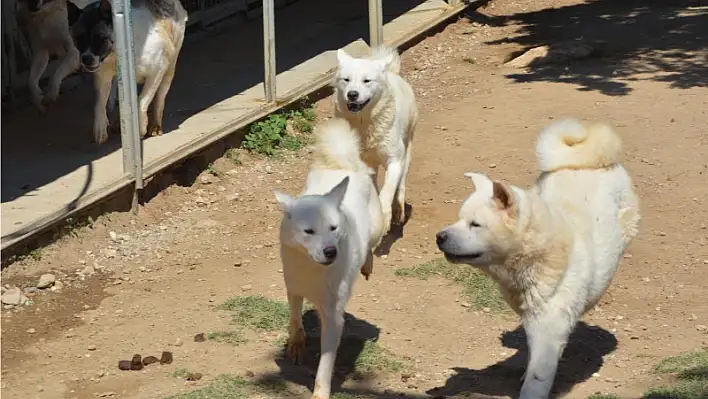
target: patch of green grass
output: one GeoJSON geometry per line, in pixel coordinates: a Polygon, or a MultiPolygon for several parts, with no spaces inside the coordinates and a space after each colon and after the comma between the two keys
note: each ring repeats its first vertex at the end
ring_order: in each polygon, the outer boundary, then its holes
{"type": "Polygon", "coordinates": [[[282,150],[296,151],[308,144],[311,140],[310,134],[314,129],[314,122],[316,118],[316,114],[313,106],[302,101],[300,106],[292,110],[278,112],[270,115],[263,120],[254,123],[249,126],[249,132],[245,137],[243,147],[252,152],[267,156],[274,156],[279,154],[282,150]],[[289,122],[298,134],[294,135],[288,133],[288,126],[289,122]]]}
{"type": "Polygon", "coordinates": [[[404,364],[400,361],[394,358],[393,354],[381,346],[376,341],[366,340],[364,345],[354,365],[355,378],[358,376],[369,375],[378,372],[397,372],[404,369],[404,364]]]}
{"type": "Polygon", "coordinates": [[[287,303],[270,299],[263,296],[247,296],[245,297],[236,297],[228,300],[218,307],[219,309],[234,312],[233,318],[233,322],[238,325],[264,331],[273,331],[286,329],[289,322],[289,307],[287,303]]]}
{"type": "Polygon", "coordinates": [[[594,394],[589,396],[587,399],[621,399],[621,398],[615,395],[611,394],[608,394],[596,393],[594,394]]]}
{"type": "Polygon", "coordinates": [[[437,259],[426,263],[409,268],[401,268],[394,271],[395,275],[399,276],[420,278],[425,280],[432,276],[437,276],[445,278],[463,286],[463,291],[465,296],[469,301],[472,308],[477,309],[489,308],[493,312],[508,312],[508,308],[499,291],[496,283],[482,272],[468,265],[460,265],[452,264],[443,259],[437,259]]]}
{"type": "Polygon", "coordinates": [[[188,373],[189,373],[187,369],[183,368],[178,368],[171,373],[171,376],[177,378],[182,378],[186,377],[188,373]]]}
{"type": "Polygon", "coordinates": [[[240,377],[225,375],[221,375],[202,388],[192,391],[172,396],[166,399],[246,399],[256,394],[267,395],[266,397],[283,397],[289,394],[288,388],[285,382],[279,379],[271,378],[253,382],[248,381],[240,377]]]}
{"type": "Polygon", "coordinates": [[[32,259],[36,261],[40,261],[42,258],[42,253],[41,249],[38,248],[33,250],[29,253],[29,255],[32,259]]]}
{"type": "Polygon", "coordinates": [[[207,167],[207,171],[211,174],[216,177],[219,177],[221,174],[215,167],[211,162],[207,167]]]}
{"type": "Polygon", "coordinates": [[[240,155],[237,149],[232,148],[228,150],[227,150],[225,154],[225,157],[235,164],[238,165],[242,165],[243,161],[240,157],[240,155]]]}
{"type": "Polygon", "coordinates": [[[246,340],[242,333],[238,331],[218,331],[207,334],[207,339],[223,343],[227,343],[236,346],[246,342],[246,340]]]}
{"type": "Polygon", "coordinates": [[[643,397],[643,399],[701,399],[708,398],[708,349],[703,349],[688,353],[663,359],[654,368],[654,373],[663,374],[673,374],[675,378],[673,382],[667,385],[650,389],[643,397]]]}

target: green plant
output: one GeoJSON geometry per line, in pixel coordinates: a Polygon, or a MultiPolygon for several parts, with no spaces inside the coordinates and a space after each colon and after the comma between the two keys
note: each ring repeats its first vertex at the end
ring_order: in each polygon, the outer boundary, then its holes
{"type": "Polygon", "coordinates": [[[289,320],[289,307],[287,303],[270,299],[263,296],[247,296],[245,297],[236,297],[228,300],[218,307],[219,309],[234,312],[233,318],[233,322],[238,325],[265,331],[283,330],[287,327],[289,320]]]}
{"type": "Polygon", "coordinates": [[[212,332],[207,335],[207,339],[219,342],[226,343],[236,346],[242,343],[246,342],[246,340],[241,332],[235,331],[220,331],[216,332],[212,332]]]}
{"type": "Polygon", "coordinates": [[[243,147],[252,152],[267,156],[273,156],[278,154],[282,150],[289,150],[294,151],[298,150],[310,142],[305,136],[313,131],[316,115],[313,107],[309,105],[303,105],[302,107],[287,111],[283,111],[269,115],[268,117],[261,121],[253,123],[249,127],[249,132],[245,137],[243,147]],[[288,133],[288,122],[300,134],[292,135],[288,133]]]}
{"type": "Polygon", "coordinates": [[[487,308],[491,311],[500,312],[508,312],[508,308],[499,291],[495,282],[478,270],[472,267],[465,265],[452,264],[443,259],[436,259],[429,262],[409,268],[402,268],[395,270],[394,274],[398,276],[412,277],[416,277],[424,280],[432,276],[437,276],[445,278],[465,287],[463,292],[470,302],[470,307],[477,309],[482,309],[487,308]]]}
{"type": "Polygon", "coordinates": [[[653,373],[668,374],[674,374],[674,381],[668,385],[652,388],[643,397],[643,399],[703,399],[708,397],[708,349],[703,349],[688,353],[663,359],[655,367],[653,373]]]}

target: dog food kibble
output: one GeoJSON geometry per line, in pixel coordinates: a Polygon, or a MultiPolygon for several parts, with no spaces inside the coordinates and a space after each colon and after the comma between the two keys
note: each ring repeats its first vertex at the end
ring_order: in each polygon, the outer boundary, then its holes
{"type": "Polygon", "coordinates": [[[160,361],[160,364],[171,364],[173,360],[173,356],[171,352],[167,351],[163,351],[162,354],[160,361]]]}
{"type": "Polygon", "coordinates": [[[148,365],[159,362],[159,358],[158,360],[155,356],[148,356],[142,359],[142,361],[143,365],[147,366],[148,365]]]}
{"type": "Polygon", "coordinates": [[[118,366],[120,370],[131,370],[131,361],[127,360],[121,360],[120,362],[119,360],[118,366]]]}
{"type": "Polygon", "coordinates": [[[204,342],[206,339],[204,333],[199,333],[194,336],[194,342],[204,342]]]}
{"type": "Polygon", "coordinates": [[[131,370],[140,370],[143,368],[142,359],[140,354],[135,354],[132,359],[131,362],[131,370]]]}

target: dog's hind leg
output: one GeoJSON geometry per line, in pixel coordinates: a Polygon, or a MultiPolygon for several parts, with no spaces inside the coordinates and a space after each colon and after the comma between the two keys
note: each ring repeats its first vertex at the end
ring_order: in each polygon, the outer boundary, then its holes
{"type": "Polygon", "coordinates": [[[568,327],[563,316],[547,316],[540,319],[527,320],[523,322],[529,349],[529,360],[520,394],[519,399],[545,399],[549,397],[554,381],[559,361],[568,339],[572,327],[568,327]]]}
{"type": "Polygon", "coordinates": [[[80,55],[74,44],[68,44],[66,53],[55,71],[52,77],[50,84],[50,89],[47,98],[45,99],[47,103],[52,103],[56,102],[59,96],[61,84],[66,77],[79,68],[80,64],[80,55]]]}
{"type": "Polygon", "coordinates": [[[175,72],[176,60],[164,75],[153,100],[151,117],[148,123],[148,136],[158,136],[163,134],[162,124],[166,97],[170,89],[175,72]]]}
{"type": "Polygon", "coordinates": [[[331,391],[331,382],[333,374],[337,350],[340,342],[344,324],[343,311],[338,308],[337,303],[330,306],[322,307],[318,307],[322,329],[321,336],[321,354],[316,376],[312,399],[329,399],[331,391]]]}
{"type": "Polygon", "coordinates": [[[30,70],[28,81],[28,86],[34,106],[41,112],[45,112],[45,108],[43,105],[43,92],[39,86],[39,82],[47,66],[49,59],[49,53],[43,49],[39,49],[34,55],[30,70]]]}
{"type": "Polygon", "coordinates": [[[412,153],[412,143],[409,143],[406,152],[402,171],[400,180],[397,191],[396,197],[399,210],[398,220],[397,222],[402,226],[405,222],[405,205],[406,183],[406,179],[409,172],[409,168],[411,163],[412,153]]]}
{"type": "Polygon", "coordinates": [[[290,316],[289,335],[287,343],[286,352],[291,361],[296,364],[300,364],[302,363],[306,347],[304,327],[302,321],[302,315],[303,297],[294,295],[288,294],[288,301],[290,309],[290,316]]]}
{"type": "Polygon", "coordinates": [[[141,137],[145,137],[147,133],[148,117],[147,112],[170,66],[166,66],[160,68],[152,74],[147,76],[139,97],[139,105],[140,131],[141,137]]]}

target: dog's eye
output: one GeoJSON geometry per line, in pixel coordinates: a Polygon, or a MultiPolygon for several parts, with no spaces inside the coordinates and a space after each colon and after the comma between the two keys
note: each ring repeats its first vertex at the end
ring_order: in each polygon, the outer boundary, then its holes
{"type": "Polygon", "coordinates": [[[312,229],[305,229],[304,232],[309,235],[314,235],[315,233],[316,232],[312,229]]]}
{"type": "Polygon", "coordinates": [[[350,80],[349,78],[344,78],[342,79],[343,81],[348,83],[350,80]]]}
{"type": "Polygon", "coordinates": [[[335,231],[337,228],[337,226],[335,225],[331,225],[330,227],[330,231],[335,231]]]}
{"type": "Polygon", "coordinates": [[[364,78],[363,83],[367,84],[371,82],[371,79],[365,79],[364,78]]]}
{"type": "Polygon", "coordinates": [[[470,228],[481,227],[477,222],[473,221],[472,220],[469,224],[470,228]]]}

